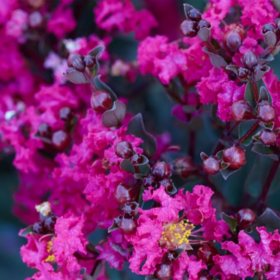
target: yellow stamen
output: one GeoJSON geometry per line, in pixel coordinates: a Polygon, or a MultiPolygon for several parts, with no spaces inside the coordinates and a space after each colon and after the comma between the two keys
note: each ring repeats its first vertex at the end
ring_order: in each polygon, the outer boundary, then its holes
{"type": "Polygon", "coordinates": [[[48,257],[43,261],[48,262],[55,262],[55,255],[50,252],[52,252],[53,244],[52,240],[48,241],[47,245],[47,249],[46,247],[48,253],[49,253],[48,257]]]}
{"type": "Polygon", "coordinates": [[[172,250],[180,248],[185,249],[191,249],[189,238],[194,227],[194,225],[188,222],[190,221],[187,220],[181,220],[180,222],[176,223],[174,223],[166,224],[162,233],[162,236],[160,240],[160,244],[167,247],[168,249],[172,250]]]}

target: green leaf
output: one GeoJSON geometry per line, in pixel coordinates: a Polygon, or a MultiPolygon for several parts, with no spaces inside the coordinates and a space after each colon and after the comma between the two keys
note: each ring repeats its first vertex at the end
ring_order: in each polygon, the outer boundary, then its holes
{"type": "Polygon", "coordinates": [[[143,140],[143,144],[142,145],[146,155],[150,157],[151,156],[153,155],[156,150],[156,142],[154,138],[145,128],[142,115],[143,114],[139,113],[133,117],[130,121],[128,125],[128,133],[132,134],[142,139],[143,140]]]}
{"type": "Polygon", "coordinates": [[[71,67],[69,67],[66,71],[66,73],[64,74],[67,80],[75,84],[85,84],[89,83],[89,82],[83,73],[78,71],[71,67]]]}
{"type": "Polygon", "coordinates": [[[260,91],[259,98],[259,102],[264,101],[268,101],[271,106],[272,103],[272,99],[270,94],[266,88],[265,86],[261,86],[260,91]]]}
{"type": "Polygon", "coordinates": [[[264,226],[268,228],[269,230],[273,230],[277,229],[280,230],[280,217],[275,211],[270,208],[266,208],[264,212],[257,218],[256,223],[257,226],[264,226]]]}
{"type": "Polygon", "coordinates": [[[256,103],[254,99],[253,91],[251,82],[249,82],[251,81],[247,82],[245,92],[245,100],[254,108],[256,105],[256,103]]]}
{"type": "Polygon", "coordinates": [[[261,143],[255,143],[252,148],[252,151],[262,156],[268,157],[276,161],[279,160],[279,156],[276,154],[275,154],[273,150],[268,147],[265,146],[261,143]]]}
{"type": "Polygon", "coordinates": [[[20,237],[25,237],[29,234],[33,232],[33,225],[30,225],[20,231],[19,234],[20,237]]]}
{"type": "Polygon", "coordinates": [[[115,92],[106,84],[100,79],[101,75],[98,75],[93,78],[93,82],[95,86],[96,89],[101,90],[102,90],[109,93],[114,101],[115,100],[117,99],[117,96],[115,92]]]}
{"type": "Polygon", "coordinates": [[[113,107],[109,110],[105,111],[102,116],[102,122],[104,126],[109,127],[118,127],[121,123],[125,116],[126,110],[126,105],[118,100],[114,102],[113,107]]]}
{"type": "MultiPolygon", "coordinates": [[[[238,127],[238,135],[239,139],[243,137],[243,136],[247,134],[247,133],[252,127],[255,123],[255,120],[245,120],[240,123],[238,127]]],[[[258,127],[258,129],[243,141],[242,144],[246,145],[244,146],[249,146],[253,141],[254,137],[261,129],[261,127],[258,127]]]]}
{"type": "Polygon", "coordinates": [[[230,229],[233,233],[236,233],[237,226],[238,224],[236,219],[230,216],[223,212],[222,215],[223,220],[229,225],[230,229]]]}
{"type": "Polygon", "coordinates": [[[224,180],[226,180],[232,175],[238,171],[240,169],[233,170],[226,168],[225,169],[221,169],[220,172],[224,180]]]}
{"type": "Polygon", "coordinates": [[[207,53],[213,66],[218,67],[216,68],[226,67],[227,63],[223,57],[219,55],[212,52],[211,52],[205,48],[204,51],[206,53],[207,53]]]}

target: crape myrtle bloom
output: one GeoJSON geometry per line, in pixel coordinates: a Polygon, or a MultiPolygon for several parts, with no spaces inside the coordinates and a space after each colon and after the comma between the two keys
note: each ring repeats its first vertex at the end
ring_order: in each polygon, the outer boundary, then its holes
{"type": "MultiPolygon", "coordinates": [[[[50,208],[50,204],[46,202],[36,206],[37,211],[40,213],[40,222],[34,224],[32,231],[26,234],[27,244],[21,247],[21,252],[22,260],[31,268],[38,270],[30,279],[83,279],[84,274],[90,274],[90,270],[94,263],[94,255],[89,253],[86,248],[87,244],[86,238],[83,230],[84,224],[84,218],[75,216],[69,214],[59,217],[54,216],[50,208]]],[[[24,235],[24,230],[19,233],[24,235]]]]}
{"type": "Polygon", "coordinates": [[[144,9],[137,11],[133,5],[131,0],[119,1],[121,0],[106,0],[104,1],[100,1],[94,9],[95,19],[98,27],[108,32],[112,32],[115,31],[127,33],[131,32],[135,32],[135,37],[140,40],[148,36],[152,28],[156,27],[157,23],[152,14],[148,10],[144,9]]]}
{"type": "Polygon", "coordinates": [[[244,231],[240,231],[238,235],[238,242],[228,241],[222,243],[222,248],[226,253],[223,255],[214,256],[214,261],[220,271],[218,274],[222,276],[223,279],[230,279],[230,277],[238,276],[244,279],[247,277],[264,277],[269,280],[275,280],[279,278],[280,272],[280,266],[279,262],[280,254],[280,235],[278,230],[269,233],[265,227],[258,227],[257,231],[261,240],[257,243],[249,234],[244,231]]]}
{"type": "Polygon", "coordinates": [[[155,204],[151,209],[146,210],[140,208],[137,223],[136,232],[126,235],[127,240],[133,247],[132,255],[129,260],[131,270],[137,274],[146,275],[155,275],[160,274],[161,266],[165,263],[169,268],[169,278],[172,274],[173,279],[183,279],[184,275],[189,275],[190,279],[198,279],[199,273],[208,266],[198,255],[198,248],[204,244],[222,241],[224,237],[229,236],[227,224],[224,221],[216,219],[216,211],[211,204],[211,197],[213,193],[209,188],[202,185],[196,185],[191,192],[184,193],[181,189],[176,195],[172,197],[167,194],[162,186],[155,190],[150,188],[143,193],[143,201],[153,200],[155,204]],[[176,260],[172,261],[168,255],[177,252],[182,252],[176,260]],[[165,256],[168,256],[170,262],[166,262],[165,256]]]}

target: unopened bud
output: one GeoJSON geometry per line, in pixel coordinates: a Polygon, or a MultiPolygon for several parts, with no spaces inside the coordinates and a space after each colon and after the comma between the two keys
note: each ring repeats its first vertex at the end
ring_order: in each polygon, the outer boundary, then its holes
{"type": "Polygon", "coordinates": [[[264,122],[270,122],[274,120],[275,116],[275,111],[274,109],[268,102],[264,101],[260,103],[258,107],[258,117],[264,122]]]}
{"type": "Polygon", "coordinates": [[[235,170],[238,169],[243,166],[246,162],[246,154],[244,149],[238,146],[233,146],[229,148],[228,148],[223,151],[223,161],[229,165],[229,169],[235,170]]]}
{"type": "Polygon", "coordinates": [[[258,63],[257,58],[253,52],[249,51],[247,51],[243,56],[243,62],[245,66],[249,69],[253,69],[258,63]]]}

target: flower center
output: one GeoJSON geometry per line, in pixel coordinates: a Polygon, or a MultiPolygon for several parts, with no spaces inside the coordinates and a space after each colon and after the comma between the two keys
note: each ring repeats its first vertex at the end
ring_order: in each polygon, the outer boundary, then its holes
{"type": "Polygon", "coordinates": [[[177,223],[170,223],[165,225],[162,234],[160,241],[160,244],[167,247],[168,249],[172,250],[179,249],[177,248],[188,250],[192,249],[189,238],[191,235],[193,228],[194,230],[194,225],[190,223],[189,222],[188,220],[184,219],[177,223]]]}

